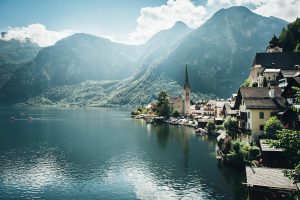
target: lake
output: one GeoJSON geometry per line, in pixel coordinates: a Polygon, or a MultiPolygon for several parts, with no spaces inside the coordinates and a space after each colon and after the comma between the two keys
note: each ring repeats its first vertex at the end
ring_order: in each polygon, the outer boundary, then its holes
{"type": "Polygon", "coordinates": [[[101,108],[73,109],[45,109],[13,108],[1,107],[0,112],[0,199],[121,199],[245,199],[244,188],[241,183],[245,181],[244,172],[223,165],[215,158],[216,139],[205,136],[196,136],[193,128],[186,127],[163,125],[150,125],[141,120],[131,119],[129,110],[101,108]],[[15,116],[15,120],[11,121],[10,116],[15,116]],[[27,119],[32,116],[32,120],[27,119]]]}

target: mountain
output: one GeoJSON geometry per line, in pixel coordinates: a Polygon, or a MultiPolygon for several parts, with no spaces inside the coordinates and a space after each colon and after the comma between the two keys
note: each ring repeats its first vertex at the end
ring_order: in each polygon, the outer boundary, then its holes
{"type": "MultiPolygon", "coordinates": [[[[159,58],[167,53],[169,49],[173,46],[187,33],[191,31],[184,23],[178,22],[171,29],[162,31],[154,36],[145,44],[140,46],[117,44],[105,39],[85,34],[76,34],[57,42],[54,46],[47,47],[40,51],[40,52],[34,61],[28,63],[15,72],[8,83],[4,86],[0,92],[0,97],[2,102],[11,103],[21,102],[31,97],[33,97],[50,88],[78,84],[82,82],[89,81],[118,80],[130,77],[148,66],[154,60],[159,58]],[[14,93],[10,93],[13,89],[14,93]]],[[[62,92],[62,98],[67,93],[62,92]]]]}
{"type": "Polygon", "coordinates": [[[278,34],[288,23],[280,19],[272,17],[264,17],[256,14],[244,7],[233,7],[226,9],[221,9],[200,27],[195,30],[191,30],[184,24],[180,22],[175,24],[173,28],[158,33],[144,45],[136,46],[117,44],[105,39],[85,34],[76,34],[57,42],[54,46],[42,49],[34,60],[24,65],[15,71],[8,82],[0,90],[0,103],[14,103],[23,102],[30,98],[35,101],[41,99],[53,103],[57,102],[72,103],[79,101],[95,105],[145,104],[153,101],[161,90],[165,90],[171,95],[180,95],[182,86],[184,68],[187,63],[188,67],[191,89],[196,98],[227,97],[238,88],[247,77],[256,51],[264,51],[268,42],[274,33],[278,34]]]}
{"type": "Polygon", "coordinates": [[[41,48],[37,45],[33,43],[28,40],[23,41],[15,40],[11,40],[7,41],[0,39],[0,88],[7,82],[13,72],[21,66],[20,63],[22,63],[30,61],[34,59],[38,53],[41,48]]]}
{"type": "Polygon", "coordinates": [[[22,41],[16,40],[8,40],[8,41],[0,39],[0,65],[11,63],[9,64],[17,64],[27,62],[33,60],[36,56],[41,48],[37,44],[33,43],[29,40],[22,41]]]}
{"type": "Polygon", "coordinates": [[[150,87],[158,88],[162,90],[170,91],[170,95],[178,95],[173,91],[174,85],[181,86],[183,82],[185,64],[187,63],[188,67],[191,88],[192,92],[209,95],[214,94],[220,97],[228,97],[235,91],[247,77],[256,51],[265,51],[268,43],[274,33],[278,35],[287,22],[277,18],[271,17],[264,17],[256,14],[244,7],[232,7],[227,9],[221,9],[200,27],[183,38],[170,52],[164,59],[152,64],[150,68],[146,70],[142,76],[137,76],[123,85],[120,89],[121,90],[109,99],[117,104],[122,103],[129,103],[136,102],[137,95],[141,97],[138,103],[146,103],[150,101],[148,98],[142,98],[150,92],[148,83],[152,83],[150,87]],[[163,85],[159,84],[162,80],[170,80],[163,85]],[[172,83],[172,87],[167,83],[172,83]]]}
{"type": "Polygon", "coordinates": [[[174,26],[169,29],[161,31],[153,36],[149,40],[146,44],[142,45],[141,48],[143,49],[143,53],[139,59],[138,64],[140,66],[140,70],[146,69],[152,62],[163,57],[168,54],[171,49],[185,37],[188,33],[192,32],[192,29],[191,29],[184,23],[180,21],[176,22],[174,26]]]}
{"type": "Polygon", "coordinates": [[[33,61],[29,62],[25,65],[16,70],[8,82],[2,87],[0,95],[3,101],[13,103],[23,101],[42,92],[48,88],[66,85],[70,85],[80,83],[89,80],[114,80],[127,78],[133,75],[136,70],[136,63],[140,53],[136,46],[125,45],[114,43],[106,39],[86,34],[75,34],[67,38],[60,40],[55,45],[42,49],[33,61]]]}

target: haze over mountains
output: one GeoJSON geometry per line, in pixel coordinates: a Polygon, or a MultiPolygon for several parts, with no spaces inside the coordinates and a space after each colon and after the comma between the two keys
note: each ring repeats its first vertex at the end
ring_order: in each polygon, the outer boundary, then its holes
{"type": "MultiPolygon", "coordinates": [[[[13,104],[27,101],[32,102],[36,101],[49,103],[72,103],[88,105],[109,105],[142,104],[151,102],[161,90],[165,90],[171,95],[177,95],[181,93],[181,87],[183,79],[183,72],[186,62],[188,66],[192,91],[200,97],[211,96],[227,97],[238,88],[247,76],[256,51],[264,51],[274,33],[278,35],[287,22],[273,17],[263,17],[253,13],[245,7],[234,7],[227,9],[222,9],[204,24],[196,30],[191,29],[181,22],[176,23],[173,28],[161,32],[152,37],[147,43],[139,46],[126,45],[114,43],[106,39],[86,34],[77,34],[61,40],[52,46],[41,49],[37,48],[28,48],[28,52],[20,52],[19,55],[28,55],[18,61],[14,58],[8,62],[17,66],[2,81],[3,85],[0,90],[0,103],[13,104]]],[[[18,43],[11,46],[18,48],[18,43]]],[[[0,70],[4,69],[1,64],[0,70]]]]}

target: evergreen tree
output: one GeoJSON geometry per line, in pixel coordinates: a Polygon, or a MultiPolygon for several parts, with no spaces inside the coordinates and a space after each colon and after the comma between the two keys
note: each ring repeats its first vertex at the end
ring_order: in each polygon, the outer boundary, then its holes
{"type": "Polygon", "coordinates": [[[300,39],[300,18],[297,18],[296,21],[293,22],[289,24],[288,25],[286,29],[284,28],[281,33],[279,37],[280,42],[280,46],[284,49],[282,50],[288,52],[295,51],[299,51],[300,39]]]}

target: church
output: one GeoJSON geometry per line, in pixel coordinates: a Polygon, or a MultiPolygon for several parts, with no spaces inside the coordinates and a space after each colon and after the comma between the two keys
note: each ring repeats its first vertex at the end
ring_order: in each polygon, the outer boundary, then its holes
{"type": "Polygon", "coordinates": [[[188,75],[188,71],[187,66],[186,64],[185,72],[183,88],[183,96],[180,95],[175,97],[170,97],[169,99],[171,110],[172,113],[176,111],[177,111],[182,115],[187,115],[191,114],[190,111],[190,94],[191,94],[189,82],[188,75]]]}

